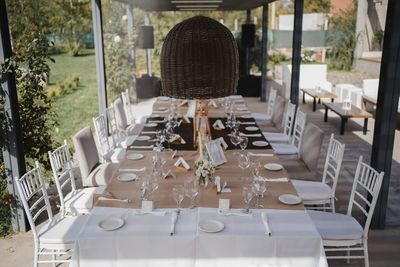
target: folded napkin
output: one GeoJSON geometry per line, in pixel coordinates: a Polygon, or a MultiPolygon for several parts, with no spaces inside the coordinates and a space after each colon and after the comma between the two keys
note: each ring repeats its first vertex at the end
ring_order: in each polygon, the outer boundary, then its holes
{"type": "Polygon", "coordinates": [[[214,129],[225,129],[225,127],[221,120],[219,120],[219,119],[215,121],[213,125],[212,125],[214,129]]]}
{"type": "Polygon", "coordinates": [[[255,153],[249,152],[248,155],[255,157],[267,157],[274,156],[273,154],[259,153],[255,153]]]}
{"type": "Polygon", "coordinates": [[[173,211],[171,215],[171,219],[170,234],[171,236],[175,234],[175,227],[178,217],[178,213],[177,211],[173,211]]]}
{"type": "Polygon", "coordinates": [[[130,146],[130,148],[135,149],[153,149],[154,147],[154,145],[150,145],[148,146],[130,146]]]}
{"type": "Polygon", "coordinates": [[[174,136],[170,138],[169,142],[172,143],[178,141],[182,144],[186,144],[186,142],[179,134],[175,134],[174,136]]]}
{"type": "Polygon", "coordinates": [[[211,100],[208,102],[208,106],[213,106],[214,108],[218,108],[218,106],[216,102],[214,101],[216,100],[211,100]]]}
{"type": "Polygon", "coordinates": [[[186,115],[185,114],[182,118],[185,122],[186,123],[190,123],[189,117],[186,115]]]}
{"type": "Polygon", "coordinates": [[[226,150],[228,147],[228,146],[223,137],[219,137],[219,138],[215,140],[226,150]]]}
{"type": "Polygon", "coordinates": [[[176,161],[174,165],[177,167],[182,166],[187,170],[190,170],[190,168],[189,164],[185,161],[183,157],[179,157],[177,161],[176,161]]]}
{"type": "Polygon", "coordinates": [[[136,210],[132,212],[134,213],[132,214],[137,215],[145,215],[149,214],[159,216],[164,216],[166,215],[166,211],[148,211],[136,210]]]}
{"type": "Polygon", "coordinates": [[[130,201],[127,199],[121,199],[109,197],[100,196],[99,198],[98,196],[98,201],[111,201],[120,202],[127,203],[130,201]]]}
{"type": "Polygon", "coordinates": [[[144,166],[143,168],[137,169],[133,168],[125,169],[120,169],[117,171],[122,172],[142,172],[146,171],[146,169],[144,166]]]}
{"type": "Polygon", "coordinates": [[[121,147],[125,149],[131,145],[135,140],[137,136],[138,135],[131,135],[133,136],[128,136],[121,141],[120,143],[121,147]]]}
{"type": "Polygon", "coordinates": [[[164,120],[149,120],[148,123],[163,123],[166,121],[164,120]]]}
{"type": "Polygon", "coordinates": [[[190,102],[187,100],[182,100],[180,104],[178,105],[181,107],[188,104],[190,102]]]}
{"type": "Polygon", "coordinates": [[[142,131],[141,134],[155,134],[158,132],[154,131],[142,131]]]}
{"type": "Polygon", "coordinates": [[[170,99],[170,97],[166,96],[158,96],[157,99],[162,101],[166,101],[170,99]]]}
{"type": "Polygon", "coordinates": [[[241,120],[240,125],[253,125],[257,123],[255,122],[242,122],[241,120]]]}
{"type": "Polygon", "coordinates": [[[271,232],[268,222],[267,214],[264,212],[262,213],[261,214],[261,218],[264,226],[266,230],[266,234],[269,236],[273,235],[271,233],[271,232]]]}
{"type": "Polygon", "coordinates": [[[264,178],[265,181],[270,182],[289,182],[289,179],[286,177],[281,177],[279,178],[264,178]]]}
{"type": "Polygon", "coordinates": [[[126,152],[126,150],[122,148],[115,148],[110,158],[112,163],[118,163],[124,159],[126,152]]]}
{"type": "Polygon", "coordinates": [[[251,217],[252,215],[252,213],[235,212],[227,211],[218,210],[218,214],[222,216],[236,216],[251,217]]]}
{"type": "Polygon", "coordinates": [[[240,136],[247,137],[262,137],[262,134],[250,134],[240,133],[240,136]]]}

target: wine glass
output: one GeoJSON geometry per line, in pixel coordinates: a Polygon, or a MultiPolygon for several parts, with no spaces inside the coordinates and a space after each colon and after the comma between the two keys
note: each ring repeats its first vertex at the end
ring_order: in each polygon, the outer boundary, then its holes
{"type": "Polygon", "coordinates": [[[138,185],[140,192],[140,201],[147,200],[146,195],[146,191],[148,191],[149,175],[144,175],[139,178],[138,185]]]}
{"type": "Polygon", "coordinates": [[[253,179],[257,179],[259,176],[260,169],[261,165],[259,161],[255,160],[256,161],[252,161],[250,165],[251,171],[251,173],[253,177],[253,179]]]}
{"type": "Polygon", "coordinates": [[[246,203],[246,208],[244,209],[243,210],[244,213],[250,213],[250,203],[254,196],[254,192],[251,184],[244,184],[242,187],[242,195],[245,205],[246,203]]]}
{"type": "Polygon", "coordinates": [[[240,137],[240,141],[239,145],[242,151],[244,151],[246,148],[248,144],[248,138],[244,136],[242,136],[240,137]]]}
{"type": "Polygon", "coordinates": [[[233,132],[230,137],[231,144],[232,143],[235,147],[236,150],[237,148],[237,146],[240,142],[240,138],[239,133],[235,132],[233,132]]]}
{"type": "Polygon", "coordinates": [[[260,204],[259,203],[259,198],[263,198],[264,197],[264,193],[266,190],[266,183],[265,179],[259,177],[253,180],[252,188],[257,200],[256,203],[256,207],[259,208],[264,208],[264,206],[260,204]]]}
{"type": "Polygon", "coordinates": [[[240,121],[238,121],[235,119],[232,124],[232,128],[234,132],[238,132],[240,125],[240,121]]]}
{"type": "Polygon", "coordinates": [[[185,195],[191,200],[189,208],[192,209],[196,207],[194,201],[199,191],[197,180],[194,178],[189,178],[188,180],[187,178],[184,182],[185,195]]]}
{"type": "Polygon", "coordinates": [[[175,185],[172,190],[172,194],[173,198],[175,201],[177,205],[177,210],[179,214],[181,208],[180,206],[183,200],[185,195],[185,191],[183,186],[181,185],[175,185]]]}
{"type": "Polygon", "coordinates": [[[148,180],[148,184],[147,187],[150,193],[152,193],[158,189],[159,185],[159,177],[157,173],[153,171],[149,176],[148,180]]]}

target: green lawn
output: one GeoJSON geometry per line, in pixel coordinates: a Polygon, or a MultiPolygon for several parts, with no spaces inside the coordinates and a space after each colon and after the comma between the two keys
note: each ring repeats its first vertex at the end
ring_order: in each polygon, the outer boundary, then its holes
{"type": "Polygon", "coordinates": [[[57,55],[51,56],[56,62],[50,64],[51,71],[50,74],[50,86],[54,86],[57,80],[65,80],[69,75],[74,74],[79,77],[80,83],[79,88],[68,94],[59,96],[53,100],[53,107],[58,116],[59,125],[54,131],[54,140],[60,143],[66,138],[71,148],[72,144],[71,138],[77,131],[87,125],[91,125],[92,117],[98,115],[98,101],[95,59],[94,50],[86,50],[82,56],[76,57],[72,57],[66,54],[57,55]]]}

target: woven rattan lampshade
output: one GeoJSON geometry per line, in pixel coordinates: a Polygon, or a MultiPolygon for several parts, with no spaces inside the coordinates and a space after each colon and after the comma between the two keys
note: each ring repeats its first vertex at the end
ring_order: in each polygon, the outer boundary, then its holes
{"type": "Polygon", "coordinates": [[[162,89],[164,95],[176,98],[197,99],[205,99],[222,97],[234,94],[236,90],[239,72],[238,71],[238,51],[236,43],[232,34],[224,25],[210,18],[202,16],[197,16],[186,20],[176,25],[167,35],[162,48],[161,57],[161,67],[162,89]]]}

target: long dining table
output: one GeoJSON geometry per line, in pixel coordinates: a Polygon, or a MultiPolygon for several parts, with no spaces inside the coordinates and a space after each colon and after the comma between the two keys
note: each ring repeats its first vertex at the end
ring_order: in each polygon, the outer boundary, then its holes
{"type": "MultiPolygon", "coordinates": [[[[226,183],[227,192],[217,192],[216,187],[212,184],[200,190],[196,200],[196,209],[188,209],[190,201],[185,197],[175,227],[175,234],[171,236],[170,231],[173,216],[176,212],[176,205],[171,192],[174,185],[182,185],[187,177],[194,177],[194,162],[198,157],[198,153],[194,148],[191,138],[192,120],[178,127],[177,132],[186,139],[186,144],[176,144],[171,148],[177,152],[163,152],[166,160],[163,168],[172,171],[173,175],[164,179],[160,179],[157,190],[147,197],[152,201],[154,213],[142,213],[141,193],[137,181],[121,181],[117,178],[123,173],[135,171],[139,177],[152,169],[152,158],[154,154],[148,142],[136,140],[128,149],[125,158],[120,164],[103,193],[94,195],[93,200],[93,208],[76,242],[72,258],[72,266],[119,266],[277,266],[328,266],[321,238],[301,203],[296,205],[288,205],[279,201],[279,196],[286,194],[297,195],[285,169],[273,171],[261,167],[260,176],[265,177],[267,190],[263,198],[259,198],[259,204],[263,205],[264,209],[256,209],[253,204],[249,215],[241,212],[246,205],[241,195],[242,185],[250,181],[250,171],[239,169],[236,148],[230,145],[225,152],[227,163],[217,166],[215,176],[220,176],[222,183],[226,183]],[[223,223],[223,230],[217,233],[210,233],[199,230],[198,224],[205,220],[216,220],[223,223]],[[98,226],[106,218],[120,218],[125,223],[119,228],[112,231],[106,231],[98,226]],[[219,199],[227,199],[230,203],[230,211],[221,213],[219,209],[219,199]],[[183,157],[189,165],[191,169],[176,168],[174,164],[178,157],[183,157]],[[144,156],[139,160],[131,160],[129,155],[138,153],[144,156]],[[267,234],[263,216],[267,216],[271,236],[267,234]],[[113,202],[112,198],[126,200],[113,202]]],[[[155,136],[155,129],[162,127],[161,118],[167,116],[168,98],[159,98],[154,104],[152,116],[146,122],[160,121],[156,126],[142,126],[139,135],[155,136]]],[[[247,152],[259,161],[261,166],[267,163],[279,163],[279,159],[269,145],[263,148],[250,145],[255,140],[265,140],[263,136],[250,137],[247,152]]],[[[257,127],[256,122],[251,118],[244,99],[240,97],[233,97],[232,101],[238,102],[237,118],[257,127]]],[[[223,107],[216,105],[209,109],[210,122],[219,119],[224,120],[225,114],[223,107]]],[[[191,117],[193,101],[179,107],[179,115],[191,117]]],[[[228,132],[211,131],[212,138],[226,137],[228,132]]]]}

